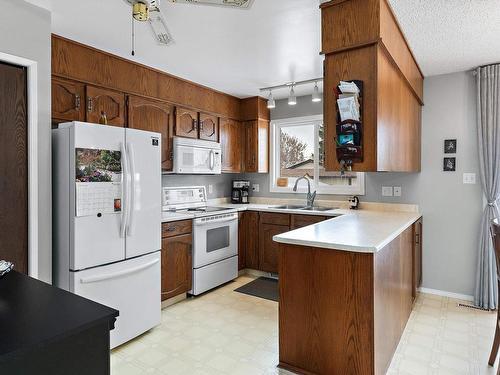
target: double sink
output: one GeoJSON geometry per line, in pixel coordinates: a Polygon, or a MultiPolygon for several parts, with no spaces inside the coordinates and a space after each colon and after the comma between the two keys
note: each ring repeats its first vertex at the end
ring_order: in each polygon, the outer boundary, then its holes
{"type": "Polygon", "coordinates": [[[268,208],[280,209],[289,210],[293,210],[314,211],[318,211],[320,212],[333,210],[339,208],[337,207],[320,207],[314,206],[310,207],[301,205],[281,205],[277,206],[271,206],[268,208]]]}

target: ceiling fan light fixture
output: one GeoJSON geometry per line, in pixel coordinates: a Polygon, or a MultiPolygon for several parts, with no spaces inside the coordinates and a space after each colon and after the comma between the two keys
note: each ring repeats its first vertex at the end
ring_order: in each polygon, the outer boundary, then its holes
{"type": "Polygon", "coordinates": [[[155,38],[159,44],[164,45],[171,45],[174,41],[166,25],[166,23],[159,11],[151,11],[149,19],[149,23],[155,38]]]}
{"type": "Polygon", "coordinates": [[[133,11],[132,13],[133,17],[135,20],[143,22],[148,20],[149,18],[149,9],[146,3],[138,1],[139,2],[135,2],[132,6],[133,11]]]}
{"type": "Polygon", "coordinates": [[[267,103],[267,108],[270,109],[274,109],[276,107],[275,100],[272,95],[272,91],[270,89],[269,94],[269,95],[267,103]]]}
{"type": "Polygon", "coordinates": [[[297,104],[297,100],[294,89],[293,85],[291,85],[290,93],[289,96],[288,101],[288,105],[290,105],[292,106],[297,104]]]}
{"type": "Polygon", "coordinates": [[[321,102],[322,100],[317,83],[316,81],[313,91],[312,96],[312,102],[321,102]]]}

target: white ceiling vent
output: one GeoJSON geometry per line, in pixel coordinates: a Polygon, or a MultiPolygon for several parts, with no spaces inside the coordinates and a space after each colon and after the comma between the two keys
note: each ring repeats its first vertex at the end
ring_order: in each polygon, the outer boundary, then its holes
{"type": "Polygon", "coordinates": [[[253,0],[169,0],[174,3],[182,3],[201,4],[208,5],[212,5],[229,7],[238,8],[250,8],[251,4],[252,4],[253,0]]]}

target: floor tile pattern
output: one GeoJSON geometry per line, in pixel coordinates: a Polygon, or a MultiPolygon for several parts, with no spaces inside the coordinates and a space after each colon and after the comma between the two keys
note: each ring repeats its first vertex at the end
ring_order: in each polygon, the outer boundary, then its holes
{"type": "MultiPolygon", "coordinates": [[[[232,291],[254,279],[249,276],[242,276],[235,281],[199,297],[186,300],[162,310],[162,324],[134,340],[114,350],[111,357],[112,375],[140,375],[144,374],[177,375],[290,375],[290,372],[276,368],[278,360],[278,314],[277,303],[232,291]]],[[[489,367],[487,363],[495,326],[496,314],[458,306],[459,301],[447,298],[421,294],[418,298],[411,316],[387,374],[392,375],[496,374],[496,368],[489,367]]]]}

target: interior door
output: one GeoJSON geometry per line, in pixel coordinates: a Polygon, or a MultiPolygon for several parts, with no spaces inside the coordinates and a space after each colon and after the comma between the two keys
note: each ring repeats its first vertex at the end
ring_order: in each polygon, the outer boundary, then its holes
{"type": "Polygon", "coordinates": [[[126,137],[127,151],[132,179],[130,199],[130,212],[127,229],[126,246],[126,257],[129,258],[156,251],[161,249],[161,146],[161,134],[133,129],[126,129],[126,137]]]}
{"type": "Polygon", "coordinates": [[[72,159],[70,179],[75,180],[75,206],[67,208],[74,211],[73,250],[70,254],[70,270],[79,270],[119,261],[125,259],[125,235],[123,231],[126,208],[125,193],[123,181],[126,170],[126,165],[123,150],[125,143],[125,134],[123,129],[110,126],[96,126],[92,124],[76,122],[73,129],[73,141],[74,151],[69,155],[72,159]]]}
{"type": "Polygon", "coordinates": [[[123,93],[92,86],[86,86],[87,108],[87,122],[98,124],[102,122],[102,117],[105,116],[108,125],[117,126],[125,126],[125,97],[123,93]]]}
{"type": "Polygon", "coordinates": [[[0,63],[0,210],[0,259],[11,261],[17,271],[27,274],[28,270],[28,206],[27,123],[27,85],[25,68],[0,63]]]}
{"type": "Polygon", "coordinates": [[[134,129],[143,130],[161,133],[161,158],[162,170],[171,171],[173,167],[172,147],[173,125],[173,106],[167,103],[149,99],[133,96],[129,96],[128,101],[128,127],[134,129]]]}

